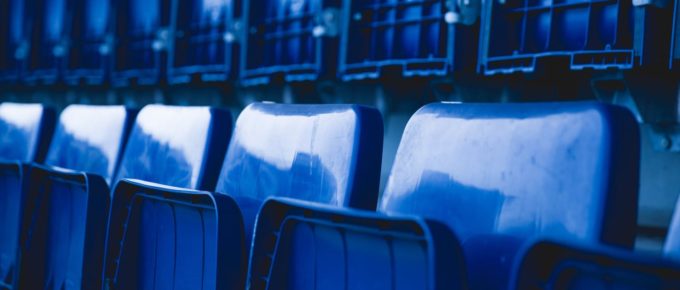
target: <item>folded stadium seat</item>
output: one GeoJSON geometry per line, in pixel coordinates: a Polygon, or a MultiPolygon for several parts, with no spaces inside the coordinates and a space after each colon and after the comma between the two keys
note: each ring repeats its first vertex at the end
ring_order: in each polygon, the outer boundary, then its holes
{"type": "Polygon", "coordinates": [[[283,200],[270,200],[263,207],[258,219],[248,278],[250,289],[333,289],[325,286],[330,280],[339,289],[463,289],[505,289],[515,261],[524,244],[537,237],[631,248],[634,242],[637,204],[639,141],[638,127],[630,113],[622,108],[599,103],[570,103],[498,104],[431,104],[420,109],[411,119],[405,129],[386,188],[380,200],[378,214],[365,218],[356,218],[363,213],[336,210],[329,215],[328,210],[283,200]],[[410,221],[411,231],[404,233],[405,226],[400,226],[404,219],[410,221]]]}
{"type": "Polygon", "coordinates": [[[680,289],[680,202],[679,200],[668,234],[664,250],[664,257],[651,256],[607,247],[540,239],[535,241],[528,246],[518,261],[517,269],[510,284],[510,289],[581,289],[585,290],[606,289],[680,289]]]}
{"type": "Polygon", "coordinates": [[[53,131],[56,115],[54,111],[38,104],[25,104],[3,103],[0,107],[0,235],[0,275],[0,289],[11,289],[17,278],[16,260],[20,231],[21,218],[24,201],[22,190],[22,185],[25,181],[28,171],[26,164],[33,162],[42,162],[53,131]]]}
{"type": "Polygon", "coordinates": [[[533,242],[523,252],[518,260],[508,289],[542,289],[587,290],[611,289],[642,290],[680,289],[680,263],[661,257],[641,254],[606,246],[541,239],[533,242]]]}
{"type": "Polygon", "coordinates": [[[22,289],[101,289],[101,279],[103,250],[110,199],[109,183],[114,173],[135,114],[121,106],[94,106],[72,105],[63,110],[44,166],[36,165],[31,168],[30,180],[25,191],[25,204],[20,245],[20,266],[18,287],[22,289]]]}
{"type": "Polygon", "coordinates": [[[244,232],[244,227],[251,230],[259,206],[268,196],[284,196],[320,202],[335,206],[347,206],[374,209],[376,204],[382,144],[382,120],[377,110],[351,105],[287,105],[256,103],[247,107],[238,118],[217,187],[218,194],[169,187],[131,180],[119,182],[114,199],[106,272],[109,289],[133,289],[137,288],[174,289],[242,289],[245,278],[247,248],[245,243],[251,239],[244,232]]]}
{"type": "MultiPolygon", "coordinates": [[[[236,207],[220,212],[223,198],[214,198],[209,194],[199,192],[195,194],[177,194],[190,189],[206,189],[213,190],[231,134],[232,120],[228,111],[206,107],[181,107],[150,105],[143,108],[138,115],[123,156],[118,174],[115,180],[119,180],[114,188],[105,253],[104,289],[147,289],[158,283],[155,289],[167,289],[163,283],[174,283],[187,285],[173,277],[193,279],[195,271],[201,271],[202,264],[189,263],[196,259],[203,259],[203,249],[213,249],[202,241],[212,234],[220,235],[227,225],[219,220],[230,215],[240,215],[236,207]],[[171,271],[176,267],[178,275],[168,274],[168,266],[171,271]],[[171,190],[159,184],[176,187],[171,190]],[[175,249],[179,255],[175,265],[175,249]],[[163,188],[159,194],[154,188],[163,188]],[[202,229],[211,226],[214,230],[202,229]]],[[[241,236],[237,231],[234,241],[238,241],[241,236]]],[[[216,259],[211,254],[205,253],[210,259],[216,259]]]]}

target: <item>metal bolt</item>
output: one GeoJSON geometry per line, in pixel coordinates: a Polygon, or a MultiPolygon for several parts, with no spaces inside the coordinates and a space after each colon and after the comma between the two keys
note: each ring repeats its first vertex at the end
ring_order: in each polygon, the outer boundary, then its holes
{"type": "Polygon", "coordinates": [[[669,150],[672,146],[672,140],[667,136],[663,136],[661,139],[660,143],[663,149],[669,150]]]}

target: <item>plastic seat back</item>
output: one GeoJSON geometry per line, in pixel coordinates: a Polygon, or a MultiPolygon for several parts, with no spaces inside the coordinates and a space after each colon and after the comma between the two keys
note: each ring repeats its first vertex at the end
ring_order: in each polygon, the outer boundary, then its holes
{"type": "Polygon", "coordinates": [[[465,252],[472,289],[497,289],[507,285],[508,273],[520,246],[527,239],[539,236],[631,247],[634,241],[637,210],[639,135],[637,124],[630,113],[622,108],[594,103],[475,104],[453,104],[440,103],[424,106],[411,118],[404,132],[387,185],[378,210],[390,214],[415,214],[447,224],[460,238],[465,252]]]}
{"type": "Polygon", "coordinates": [[[214,2],[209,2],[189,0],[178,0],[172,9],[178,12],[173,12],[175,16],[174,21],[175,32],[173,36],[173,49],[169,57],[167,71],[169,84],[188,83],[195,79],[205,82],[223,82],[236,75],[238,70],[239,56],[239,47],[238,43],[241,36],[238,32],[240,22],[236,22],[241,17],[241,0],[237,0],[214,2]]]}
{"type": "Polygon", "coordinates": [[[127,179],[118,183],[115,191],[109,228],[105,276],[105,289],[243,289],[243,276],[239,270],[244,268],[245,257],[242,219],[237,205],[230,196],[170,187],[131,179],[127,179]]]}
{"type": "Polygon", "coordinates": [[[21,243],[21,266],[19,287],[29,289],[100,289],[104,240],[110,200],[108,182],[110,182],[117,165],[135,114],[121,106],[93,106],[73,105],[68,107],[62,112],[58,126],[46,160],[47,167],[37,167],[32,169],[26,196],[26,205],[21,243]]]}
{"type": "Polygon", "coordinates": [[[348,209],[284,198],[273,198],[266,201],[259,213],[250,264],[247,289],[328,289],[466,289],[465,268],[462,249],[456,237],[448,227],[440,223],[411,217],[390,217],[372,212],[348,209]]]}
{"type": "Polygon", "coordinates": [[[257,212],[265,199],[274,196],[287,197],[339,206],[344,206],[374,210],[376,205],[382,146],[383,129],[381,116],[377,110],[365,107],[350,105],[292,105],[255,103],[243,110],[236,123],[233,137],[226,156],[216,191],[234,196],[244,216],[247,244],[251,236],[257,212]]]}
{"type": "Polygon", "coordinates": [[[571,244],[542,240],[533,244],[522,255],[508,289],[543,289],[547,290],[558,289],[578,290],[621,289],[631,290],[680,289],[680,264],[660,259],[656,256],[646,255],[629,251],[600,246],[571,244]]]}
{"type": "Polygon", "coordinates": [[[51,139],[55,124],[56,115],[54,111],[39,104],[1,103],[0,108],[0,146],[0,160],[16,162],[43,162],[51,139]]]}
{"type": "Polygon", "coordinates": [[[24,163],[36,161],[42,161],[53,130],[55,113],[51,110],[37,104],[24,104],[2,103],[0,107],[0,237],[0,288],[6,287],[10,288],[15,282],[17,278],[16,260],[24,200],[22,193],[22,184],[27,173],[24,163]]]}
{"type": "Polygon", "coordinates": [[[194,189],[213,190],[231,133],[232,123],[229,111],[207,107],[181,107],[157,105],[148,105],[139,112],[131,133],[116,180],[131,178],[173,186],[194,189]]]}

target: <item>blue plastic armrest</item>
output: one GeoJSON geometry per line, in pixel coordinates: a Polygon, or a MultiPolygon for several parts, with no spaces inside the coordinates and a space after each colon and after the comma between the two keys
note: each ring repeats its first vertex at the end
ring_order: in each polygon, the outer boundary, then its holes
{"type": "Polygon", "coordinates": [[[355,210],[284,198],[271,198],[265,202],[259,214],[251,253],[247,289],[461,289],[466,289],[465,268],[460,244],[452,232],[442,224],[413,217],[393,217],[367,211],[355,210]]]}

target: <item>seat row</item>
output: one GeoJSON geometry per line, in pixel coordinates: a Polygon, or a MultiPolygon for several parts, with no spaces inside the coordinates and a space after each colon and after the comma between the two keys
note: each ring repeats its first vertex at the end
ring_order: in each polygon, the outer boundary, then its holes
{"type": "Polygon", "coordinates": [[[666,246],[666,258],[641,256],[632,252],[636,228],[639,149],[638,126],[628,110],[603,103],[576,103],[472,104],[435,103],[425,106],[412,116],[405,130],[385,190],[378,194],[383,132],[382,118],[376,109],[353,105],[288,105],[256,102],[243,110],[233,124],[230,112],[215,108],[150,105],[137,112],[118,106],[69,105],[55,122],[55,114],[41,105],[0,103],[0,187],[0,232],[0,289],[492,289],[679,289],[680,281],[680,241],[680,216],[677,212],[666,246]]]}
{"type": "Polygon", "coordinates": [[[265,84],[277,79],[292,82],[336,78],[347,81],[397,75],[402,77],[441,76],[456,72],[490,74],[524,73],[550,66],[566,71],[648,68],[667,70],[677,68],[676,1],[528,1],[372,0],[368,1],[348,0],[229,0],[217,1],[195,0],[11,0],[0,4],[0,79],[8,82],[94,84],[109,82],[115,85],[172,83],[179,84],[195,81],[216,82],[235,80],[244,85],[265,84]]]}

